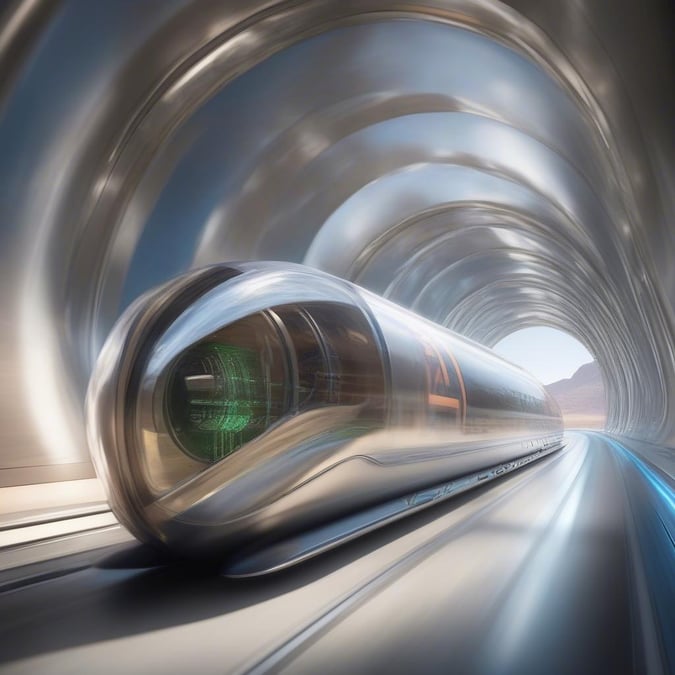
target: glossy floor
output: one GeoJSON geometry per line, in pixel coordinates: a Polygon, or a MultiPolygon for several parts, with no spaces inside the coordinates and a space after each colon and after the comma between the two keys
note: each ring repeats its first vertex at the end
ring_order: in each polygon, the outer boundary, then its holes
{"type": "Polygon", "coordinates": [[[234,580],[190,569],[155,566],[137,556],[105,553],[99,563],[36,583],[21,583],[0,595],[0,639],[4,673],[67,672],[184,672],[393,673],[668,673],[674,666],[675,548],[675,513],[672,469],[653,448],[642,446],[633,451],[603,434],[571,432],[565,450],[487,486],[381,530],[285,572],[258,579],[234,580]]]}

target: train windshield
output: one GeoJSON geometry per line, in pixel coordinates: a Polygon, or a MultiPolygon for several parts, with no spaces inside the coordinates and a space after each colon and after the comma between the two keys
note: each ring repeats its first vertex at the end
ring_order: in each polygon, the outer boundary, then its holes
{"type": "Polygon", "coordinates": [[[229,325],[189,348],[176,361],[167,384],[164,407],[174,441],[193,459],[210,463],[223,459],[282,420],[321,407],[333,406],[352,410],[352,414],[342,418],[343,428],[330,430],[345,435],[358,435],[384,424],[384,379],[379,354],[371,328],[361,313],[346,305],[324,303],[304,306],[286,305],[261,312],[229,325]]]}

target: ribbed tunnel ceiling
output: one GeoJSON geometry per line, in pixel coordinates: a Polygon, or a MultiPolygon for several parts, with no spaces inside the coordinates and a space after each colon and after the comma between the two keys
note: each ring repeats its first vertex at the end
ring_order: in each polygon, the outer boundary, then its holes
{"type": "Polygon", "coordinates": [[[674,240],[669,199],[668,151],[662,150],[671,98],[666,91],[658,108],[649,97],[671,75],[668,62],[644,81],[622,62],[621,33],[632,26],[642,31],[640,59],[647,66],[661,58],[658,39],[643,32],[659,25],[663,8],[658,2],[638,18],[628,2],[589,7],[580,2],[512,3],[514,7],[476,0],[403,3],[368,0],[353,3],[337,1],[302,3],[233,3],[169,2],[135,8],[130,16],[92,2],[27,13],[15,36],[34,31],[34,50],[5,103],[8,120],[17,124],[35,83],[51,71],[49,89],[60,96],[50,116],[23,112],[31,158],[8,183],[17,187],[12,216],[24,234],[17,246],[31,266],[12,270],[22,303],[18,353],[26,373],[35,361],[34,334],[44,337],[39,360],[47,398],[52,393],[76,440],[81,401],[93,359],[120,310],[142,291],[193,266],[234,259],[273,259],[303,262],[348,278],[451,328],[491,346],[510,333],[532,325],[554,326],[578,338],[598,358],[607,384],[610,430],[661,442],[675,444],[673,350],[674,240]],[[81,30],[92,23],[117,36],[96,41],[81,30]],[[615,26],[603,24],[609,11],[622,15],[615,26]]]}

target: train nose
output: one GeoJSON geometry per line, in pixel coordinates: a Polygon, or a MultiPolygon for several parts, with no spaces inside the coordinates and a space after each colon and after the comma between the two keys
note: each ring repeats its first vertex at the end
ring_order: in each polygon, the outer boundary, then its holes
{"type": "Polygon", "coordinates": [[[141,539],[181,547],[191,538],[191,527],[231,521],[264,506],[288,491],[335,449],[383,425],[386,405],[382,352],[357,292],[337,278],[299,266],[271,263],[244,263],[195,271],[143,297],[125,313],[107,341],[90,384],[87,407],[90,447],[97,471],[106,484],[112,509],[123,523],[141,539]],[[196,506],[207,502],[218,505],[196,512],[196,506]]]}

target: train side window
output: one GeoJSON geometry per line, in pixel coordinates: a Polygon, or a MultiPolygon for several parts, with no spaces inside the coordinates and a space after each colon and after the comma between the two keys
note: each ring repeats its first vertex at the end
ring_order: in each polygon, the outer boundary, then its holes
{"type": "Polygon", "coordinates": [[[333,403],[335,398],[331,374],[334,369],[314,321],[305,311],[295,306],[286,306],[275,309],[274,313],[280,318],[287,333],[287,338],[295,364],[294,373],[297,378],[294,404],[296,409],[305,409],[320,404],[333,403]]]}
{"type": "Polygon", "coordinates": [[[302,307],[295,305],[276,306],[270,312],[278,317],[285,333],[294,375],[294,409],[301,412],[315,407],[331,405],[340,406],[359,406],[363,410],[358,415],[367,419],[379,426],[384,422],[385,400],[385,386],[382,359],[371,327],[361,311],[344,304],[334,303],[305,303],[302,307]]]}
{"type": "Polygon", "coordinates": [[[455,424],[461,419],[461,399],[460,388],[453,364],[448,362],[436,347],[430,342],[424,342],[424,362],[427,379],[429,420],[432,424],[437,424],[445,426],[449,424],[455,424]]]}

